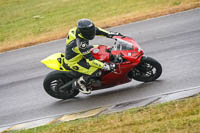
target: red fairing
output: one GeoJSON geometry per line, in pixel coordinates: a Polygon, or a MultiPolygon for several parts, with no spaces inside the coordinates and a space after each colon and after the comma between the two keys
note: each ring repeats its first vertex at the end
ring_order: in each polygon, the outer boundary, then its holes
{"type": "Polygon", "coordinates": [[[100,45],[96,48],[92,48],[91,51],[92,55],[93,53],[94,58],[100,61],[105,62],[109,62],[110,60],[110,56],[108,52],[106,52],[108,47],[104,45],[100,45]]]}
{"type": "MultiPolygon", "coordinates": [[[[133,79],[131,79],[128,77],[128,73],[135,67],[139,64],[142,57],[144,53],[143,52],[143,51],[137,43],[132,38],[126,37],[116,36],[112,38],[114,38],[119,42],[119,46],[117,47],[116,45],[116,50],[113,46],[112,48],[104,45],[100,45],[96,48],[92,48],[91,51],[91,52],[96,59],[103,62],[113,63],[110,58],[112,56],[120,55],[123,58],[123,62],[119,63],[115,63],[117,66],[117,70],[114,72],[102,72],[104,73],[102,77],[101,78],[101,82],[102,86],[98,88],[103,88],[110,87],[121,84],[129,82],[133,79]]],[[[95,88],[93,89],[99,89],[97,88],[99,87],[95,88]]]]}

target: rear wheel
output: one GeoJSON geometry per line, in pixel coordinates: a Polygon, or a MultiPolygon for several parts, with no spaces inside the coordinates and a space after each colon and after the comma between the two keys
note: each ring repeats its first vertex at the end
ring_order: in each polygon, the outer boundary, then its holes
{"type": "Polygon", "coordinates": [[[130,76],[135,80],[143,82],[150,82],[155,80],[160,77],[160,76],[162,73],[162,67],[160,63],[154,59],[153,58],[144,56],[141,60],[141,61],[138,65],[137,67],[136,67],[131,71],[129,76],[130,76]]]}
{"type": "Polygon", "coordinates": [[[77,94],[78,96],[79,91],[75,89],[72,88],[72,85],[71,85],[67,88],[61,89],[61,85],[62,86],[67,83],[71,81],[73,79],[71,79],[65,75],[63,74],[59,71],[53,71],[48,74],[44,80],[43,85],[46,92],[53,97],[59,99],[67,99],[75,97],[77,94]]]}

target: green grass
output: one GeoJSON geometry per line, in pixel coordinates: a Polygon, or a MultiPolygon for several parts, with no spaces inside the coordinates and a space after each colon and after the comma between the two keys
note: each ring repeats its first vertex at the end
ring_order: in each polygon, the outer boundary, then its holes
{"type": "Polygon", "coordinates": [[[123,112],[106,115],[99,116],[83,119],[76,120],[68,122],[40,127],[32,129],[19,131],[13,133],[199,133],[200,129],[200,94],[199,96],[182,100],[170,102],[162,104],[154,105],[132,109],[123,112]]]}
{"type": "Polygon", "coordinates": [[[98,26],[107,27],[124,23],[130,22],[136,20],[133,18],[143,17],[144,20],[146,15],[153,13],[158,13],[158,17],[161,11],[168,10],[172,8],[178,7],[187,9],[193,7],[200,7],[200,0],[0,0],[0,48],[5,47],[22,45],[31,44],[42,42],[65,37],[68,31],[68,29],[76,25],[77,20],[81,18],[88,18],[93,20],[98,26]]]}

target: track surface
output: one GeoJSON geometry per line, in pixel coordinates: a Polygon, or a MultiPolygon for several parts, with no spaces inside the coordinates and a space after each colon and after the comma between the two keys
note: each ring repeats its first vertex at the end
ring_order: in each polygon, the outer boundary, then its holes
{"type": "MultiPolygon", "coordinates": [[[[112,28],[107,30],[117,31],[134,38],[141,46],[145,52],[146,55],[153,57],[159,61],[163,67],[163,73],[159,79],[160,80],[150,83],[142,83],[133,81],[133,82],[123,85],[103,90],[93,92],[90,96],[79,94],[78,97],[73,99],[64,101],[55,99],[47,95],[43,89],[42,84],[44,78],[47,73],[52,71],[39,62],[40,60],[53,53],[60,52],[64,52],[65,46],[65,39],[47,43],[36,46],[8,52],[0,54],[0,127],[8,124],[12,124],[24,121],[46,117],[59,114],[65,114],[77,112],[101,106],[114,104],[150,96],[162,93],[198,86],[200,85],[200,38],[200,9],[195,9],[189,11],[139,22],[133,23],[112,28]]],[[[98,37],[91,43],[102,44],[112,44],[113,41],[102,37],[98,37]]]]}

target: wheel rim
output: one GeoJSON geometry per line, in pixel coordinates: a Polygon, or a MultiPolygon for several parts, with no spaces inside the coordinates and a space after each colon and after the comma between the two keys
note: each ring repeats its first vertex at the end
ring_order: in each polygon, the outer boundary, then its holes
{"type": "Polygon", "coordinates": [[[55,94],[59,95],[63,95],[63,96],[67,94],[68,95],[70,95],[74,93],[75,92],[71,89],[60,89],[62,85],[63,86],[66,82],[63,80],[65,79],[59,78],[58,79],[52,80],[50,83],[50,88],[55,94]]]}
{"type": "Polygon", "coordinates": [[[134,77],[139,77],[147,79],[151,78],[155,76],[157,71],[156,69],[157,68],[152,65],[148,63],[142,63],[141,65],[136,68],[133,69],[132,73],[134,77]]]}
{"type": "Polygon", "coordinates": [[[155,76],[156,74],[156,68],[150,64],[146,63],[145,62],[146,74],[145,73],[146,77],[150,77],[148,78],[155,76]]]}

